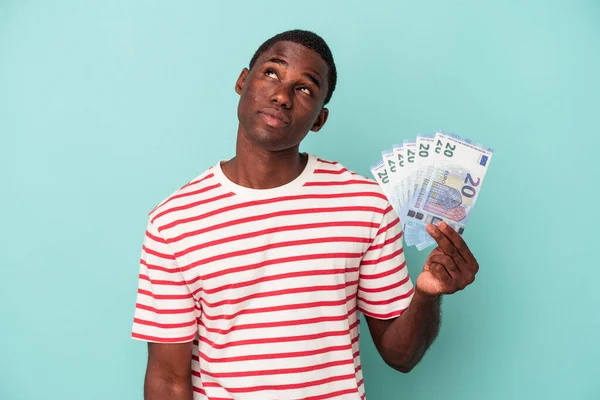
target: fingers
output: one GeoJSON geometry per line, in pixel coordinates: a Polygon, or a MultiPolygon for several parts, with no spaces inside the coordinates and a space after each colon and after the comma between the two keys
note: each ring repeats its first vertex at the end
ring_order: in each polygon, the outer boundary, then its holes
{"type": "Polygon", "coordinates": [[[461,272],[458,267],[450,256],[442,254],[434,254],[429,257],[427,261],[428,264],[435,264],[442,265],[452,279],[456,281],[461,281],[461,272]]]}
{"type": "Polygon", "coordinates": [[[460,255],[466,262],[468,267],[478,268],[476,260],[462,236],[457,233],[452,227],[445,223],[441,222],[438,227],[438,228],[449,240],[457,250],[460,255]]]}
{"type": "MultiPolygon", "coordinates": [[[[477,261],[463,239],[452,227],[442,221],[437,227],[431,224],[426,227],[427,231],[438,244],[440,246],[433,250],[427,260],[427,264],[443,266],[451,280],[448,287],[449,289],[460,290],[473,283],[479,268],[477,261]]],[[[449,282],[443,281],[446,286],[449,282]]]]}
{"type": "Polygon", "coordinates": [[[451,256],[460,269],[468,269],[477,274],[479,267],[475,258],[467,245],[463,239],[452,227],[442,221],[437,228],[435,225],[429,225],[426,227],[427,231],[438,243],[444,254],[451,256]]]}
{"type": "Polygon", "coordinates": [[[452,281],[452,277],[451,277],[446,269],[443,264],[432,262],[428,263],[429,267],[429,272],[436,278],[441,281],[444,286],[451,286],[452,281]]]}
{"type": "MultiPolygon", "coordinates": [[[[442,232],[440,228],[431,224],[427,225],[426,229],[433,239],[437,242],[443,253],[451,257],[459,268],[465,264],[466,262],[461,255],[458,250],[450,240],[446,234],[442,232]]],[[[443,223],[440,223],[441,226],[443,223]]]]}

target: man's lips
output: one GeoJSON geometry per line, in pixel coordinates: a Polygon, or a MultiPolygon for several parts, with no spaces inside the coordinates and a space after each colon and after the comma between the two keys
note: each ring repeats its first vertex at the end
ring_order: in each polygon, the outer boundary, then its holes
{"type": "Polygon", "coordinates": [[[274,127],[281,127],[289,125],[290,121],[288,117],[282,112],[278,110],[271,108],[266,108],[259,111],[260,115],[267,124],[274,127]]]}

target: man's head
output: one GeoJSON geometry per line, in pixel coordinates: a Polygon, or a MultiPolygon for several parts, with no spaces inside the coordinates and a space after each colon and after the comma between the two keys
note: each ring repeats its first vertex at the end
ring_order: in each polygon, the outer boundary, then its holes
{"type": "Polygon", "coordinates": [[[254,66],[258,58],[266,51],[270,49],[275,43],[282,41],[288,41],[300,44],[305,47],[318,53],[321,58],[328,64],[329,72],[327,77],[328,87],[327,93],[324,101],[324,105],[328,104],[335,89],[337,78],[337,73],[335,63],[330,49],[324,40],[319,36],[313,32],[302,30],[291,30],[276,35],[264,42],[256,51],[250,62],[249,67],[250,71],[254,66]]]}
{"type": "Polygon", "coordinates": [[[296,30],[281,33],[271,38],[260,46],[250,61],[249,68],[244,68],[236,83],[236,92],[241,95],[238,110],[241,133],[254,144],[269,151],[278,151],[298,146],[310,130],[319,131],[327,120],[328,110],[324,107],[330,100],[336,85],[337,75],[335,64],[329,48],[323,39],[312,32],[296,30]]]}

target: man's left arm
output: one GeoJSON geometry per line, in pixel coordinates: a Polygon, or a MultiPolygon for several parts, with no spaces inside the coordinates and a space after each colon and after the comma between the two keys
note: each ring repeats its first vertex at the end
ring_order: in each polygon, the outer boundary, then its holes
{"type": "Polygon", "coordinates": [[[442,295],[451,294],[463,289],[474,281],[479,268],[477,261],[460,235],[449,226],[442,222],[438,227],[431,225],[427,226],[427,231],[436,241],[438,245],[427,258],[424,268],[417,278],[414,295],[408,308],[399,316],[392,319],[379,319],[373,316],[365,315],[375,345],[384,361],[393,368],[404,373],[411,371],[423,357],[426,351],[433,342],[439,332],[441,299],[442,295]]]}

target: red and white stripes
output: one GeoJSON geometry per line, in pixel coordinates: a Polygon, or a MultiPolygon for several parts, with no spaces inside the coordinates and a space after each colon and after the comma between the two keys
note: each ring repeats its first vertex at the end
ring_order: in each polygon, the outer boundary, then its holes
{"type": "Polygon", "coordinates": [[[183,187],[150,212],[140,263],[139,287],[132,336],[137,339],[165,343],[194,341],[193,376],[195,399],[365,399],[359,351],[359,312],[378,318],[387,319],[400,315],[412,298],[413,286],[405,264],[399,220],[376,183],[349,171],[339,164],[310,156],[306,169],[296,180],[280,188],[261,190],[240,187],[228,180],[217,165],[183,187]]]}

